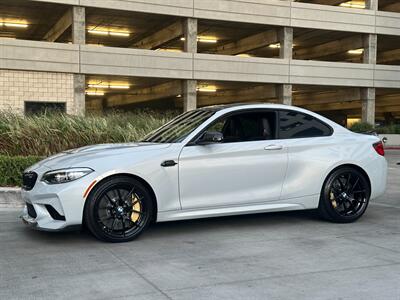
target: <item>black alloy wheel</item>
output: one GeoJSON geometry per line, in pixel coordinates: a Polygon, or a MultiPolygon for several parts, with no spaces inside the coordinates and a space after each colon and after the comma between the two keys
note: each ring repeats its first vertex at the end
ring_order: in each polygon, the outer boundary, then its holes
{"type": "Polygon", "coordinates": [[[87,200],[85,210],[85,220],[89,229],[94,236],[101,240],[109,242],[125,242],[133,240],[145,230],[152,220],[153,210],[153,203],[150,192],[137,180],[127,177],[114,177],[99,184],[90,194],[87,200]]]}
{"type": "Polygon", "coordinates": [[[369,182],[365,175],[355,168],[348,167],[344,167],[336,170],[328,176],[321,193],[319,208],[320,214],[325,218],[334,222],[345,223],[353,222],[362,216],[365,212],[368,206],[371,192],[369,182]]]}

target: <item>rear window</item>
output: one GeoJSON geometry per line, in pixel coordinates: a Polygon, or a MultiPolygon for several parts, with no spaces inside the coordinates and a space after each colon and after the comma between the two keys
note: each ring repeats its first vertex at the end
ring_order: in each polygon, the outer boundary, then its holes
{"type": "Polygon", "coordinates": [[[279,137],[282,139],[303,138],[314,137],[330,136],[332,133],[332,129],[327,125],[316,118],[312,116],[296,111],[279,111],[279,137]]]}

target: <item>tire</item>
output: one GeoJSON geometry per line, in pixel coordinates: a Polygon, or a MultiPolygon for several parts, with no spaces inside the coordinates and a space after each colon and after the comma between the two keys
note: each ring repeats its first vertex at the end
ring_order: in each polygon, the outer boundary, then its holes
{"type": "Polygon", "coordinates": [[[330,221],[338,223],[349,223],[358,220],[365,212],[369,203],[371,190],[368,178],[361,172],[355,168],[349,167],[342,167],[335,170],[329,175],[325,181],[321,192],[318,210],[322,217],[330,221]]]}
{"type": "Polygon", "coordinates": [[[114,243],[131,241],[138,237],[151,223],[154,209],[153,200],[151,194],[145,186],[137,180],[129,177],[122,176],[119,176],[104,180],[94,187],[86,201],[84,213],[84,222],[91,233],[98,239],[106,242],[110,242],[114,243]]]}

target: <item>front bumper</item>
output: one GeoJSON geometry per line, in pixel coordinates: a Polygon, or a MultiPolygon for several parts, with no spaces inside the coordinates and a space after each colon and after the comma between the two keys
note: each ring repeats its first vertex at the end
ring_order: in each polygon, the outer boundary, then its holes
{"type": "Polygon", "coordinates": [[[37,230],[50,231],[62,231],[80,227],[82,223],[83,213],[85,202],[84,193],[91,183],[95,180],[96,174],[94,172],[82,178],[72,182],[61,184],[50,185],[40,180],[43,173],[49,170],[34,170],[39,174],[38,179],[33,189],[29,191],[23,190],[21,195],[26,204],[21,214],[21,218],[24,223],[37,230]]]}

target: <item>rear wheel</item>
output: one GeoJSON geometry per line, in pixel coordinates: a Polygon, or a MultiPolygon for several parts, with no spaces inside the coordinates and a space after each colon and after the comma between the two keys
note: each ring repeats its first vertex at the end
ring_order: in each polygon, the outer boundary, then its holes
{"type": "Polygon", "coordinates": [[[133,240],[145,230],[151,221],[154,207],[151,195],[144,185],[135,179],[120,176],[111,178],[103,182],[96,186],[87,199],[84,215],[85,221],[90,232],[96,237],[101,240],[109,242],[125,242],[133,240]]]}
{"type": "Polygon", "coordinates": [[[348,167],[344,167],[336,170],[328,176],[321,193],[318,211],[323,217],[328,220],[340,223],[347,223],[355,221],[365,213],[370,199],[370,188],[368,180],[365,175],[355,168],[348,167]]]}

